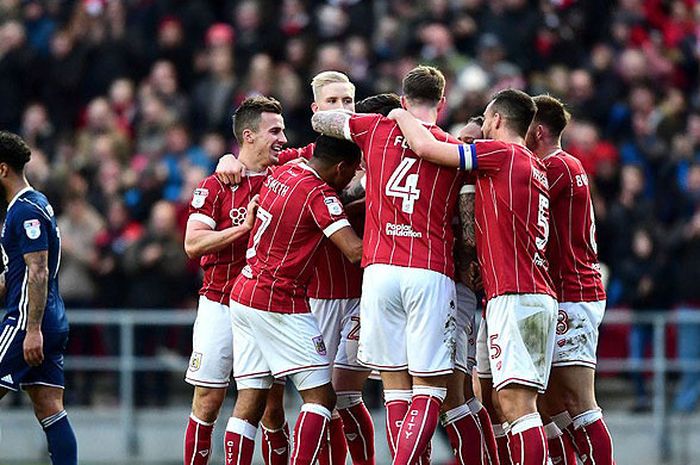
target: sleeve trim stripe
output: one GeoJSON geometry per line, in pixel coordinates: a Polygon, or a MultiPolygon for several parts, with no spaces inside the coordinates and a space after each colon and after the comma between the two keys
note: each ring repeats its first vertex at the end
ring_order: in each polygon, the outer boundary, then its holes
{"type": "Polygon", "coordinates": [[[188,221],[198,221],[205,224],[211,228],[211,229],[215,229],[216,228],[216,224],[215,220],[201,213],[193,213],[188,217],[188,221]]]}
{"type": "Polygon", "coordinates": [[[459,192],[459,194],[471,194],[475,193],[476,189],[475,190],[475,185],[471,184],[467,184],[462,186],[459,192]]]}
{"type": "Polygon", "coordinates": [[[340,219],[327,227],[323,230],[324,236],[329,237],[337,231],[346,227],[350,227],[350,222],[346,219],[340,219]]]}
{"type": "Polygon", "coordinates": [[[348,141],[353,141],[352,132],[351,133],[350,122],[350,118],[347,118],[344,123],[343,130],[344,135],[345,139],[350,140],[348,141]]]}

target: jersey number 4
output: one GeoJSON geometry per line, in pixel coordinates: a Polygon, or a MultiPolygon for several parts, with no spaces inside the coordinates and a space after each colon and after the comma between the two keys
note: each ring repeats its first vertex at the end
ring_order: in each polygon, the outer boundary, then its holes
{"type": "Polygon", "coordinates": [[[414,203],[420,196],[420,191],[417,187],[419,177],[419,173],[409,174],[407,173],[418,160],[411,158],[404,158],[399,165],[394,171],[388,181],[385,190],[385,194],[390,197],[397,197],[403,199],[402,206],[402,212],[412,214],[414,210],[414,203]]]}

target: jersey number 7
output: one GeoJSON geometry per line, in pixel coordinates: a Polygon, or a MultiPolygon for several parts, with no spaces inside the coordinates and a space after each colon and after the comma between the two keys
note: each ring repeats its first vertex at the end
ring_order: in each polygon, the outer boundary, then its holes
{"type": "Polygon", "coordinates": [[[247,249],[246,254],[246,259],[250,259],[256,255],[256,250],[259,243],[263,234],[270,224],[272,220],[272,215],[261,207],[258,207],[256,214],[256,219],[262,220],[255,233],[252,246],[247,249]]]}

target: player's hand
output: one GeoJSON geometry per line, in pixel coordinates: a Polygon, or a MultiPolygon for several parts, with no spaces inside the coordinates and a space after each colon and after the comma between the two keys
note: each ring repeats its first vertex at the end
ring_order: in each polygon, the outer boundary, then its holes
{"type": "Polygon", "coordinates": [[[257,210],[259,206],[260,195],[256,194],[249,203],[247,207],[247,213],[245,221],[243,225],[249,229],[252,229],[255,221],[256,215],[257,210]]]}
{"type": "Polygon", "coordinates": [[[24,358],[28,365],[33,366],[38,366],[42,364],[44,359],[43,348],[43,336],[40,330],[28,330],[24,338],[23,347],[24,358]]]}
{"type": "Polygon", "coordinates": [[[219,160],[215,172],[216,177],[223,183],[229,185],[239,185],[245,173],[245,166],[231,154],[224,154],[219,160]]]}
{"type": "Polygon", "coordinates": [[[407,111],[402,108],[396,108],[391,110],[387,116],[387,118],[395,120],[404,112],[406,112],[407,111]]]}

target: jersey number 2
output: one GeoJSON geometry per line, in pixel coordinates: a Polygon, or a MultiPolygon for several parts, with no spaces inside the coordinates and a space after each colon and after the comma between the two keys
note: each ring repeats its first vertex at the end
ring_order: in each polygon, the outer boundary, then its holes
{"type": "Polygon", "coordinates": [[[254,235],[253,239],[253,243],[251,247],[247,249],[246,254],[246,259],[253,258],[256,254],[256,250],[259,243],[263,234],[270,224],[272,219],[272,215],[261,207],[258,207],[256,214],[256,219],[261,220],[261,223],[254,235]]]}
{"type": "Polygon", "coordinates": [[[399,165],[394,171],[388,181],[385,190],[385,194],[390,197],[397,197],[403,199],[402,206],[402,211],[409,214],[413,213],[415,201],[420,197],[420,191],[417,187],[419,177],[418,173],[407,175],[408,172],[417,160],[412,158],[404,158],[399,165]]]}

